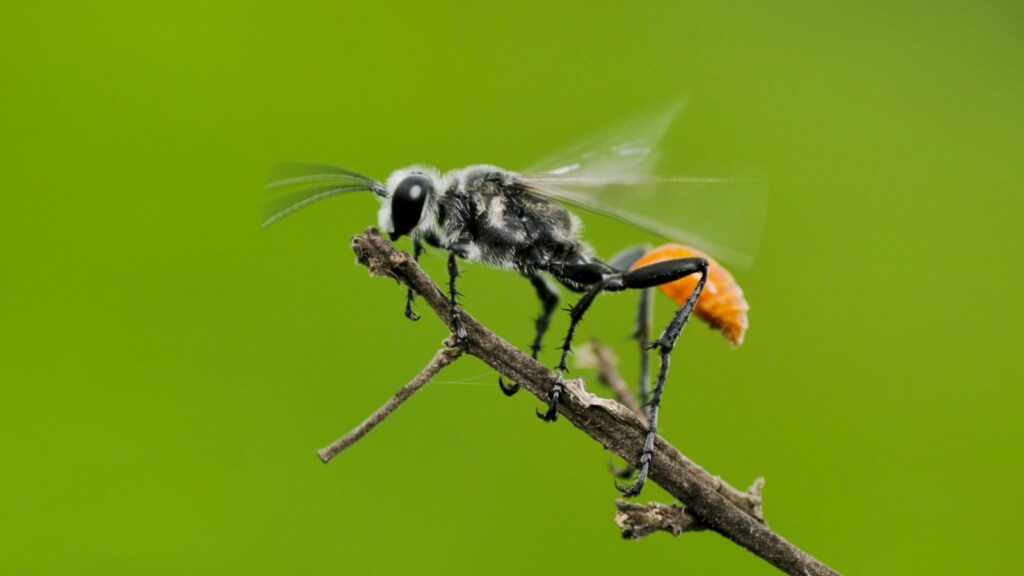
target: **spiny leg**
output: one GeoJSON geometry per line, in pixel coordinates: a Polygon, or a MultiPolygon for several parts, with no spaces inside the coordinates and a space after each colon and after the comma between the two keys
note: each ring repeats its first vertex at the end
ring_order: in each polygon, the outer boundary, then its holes
{"type": "Polygon", "coordinates": [[[550,325],[550,320],[559,302],[559,295],[556,289],[542,276],[538,274],[534,274],[529,278],[537,293],[542,305],[542,312],[537,318],[535,324],[535,337],[531,347],[531,357],[536,360],[542,347],[543,338],[547,331],[550,325]]]}
{"type": "MultiPolygon", "coordinates": [[[[631,337],[637,341],[640,355],[640,372],[637,386],[639,403],[643,410],[645,416],[648,415],[647,397],[649,388],[650,354],[648,345],[650,338],[653,308],[653,290],[649,288],[643,288],[640,293],[635,327],[631,337]]],[[[649,244],[641,243],[624,248],[613,256],[608,262],[609,266],[619,270],[628,270],[652,248],[649,244]]],[[[610,466],[611,472],[620,479],[630,479],[637,470],[628,464],[622,468],[610,466]]]]}
{"type": "MultiPolygon", "coordinates": [[[[637,341],[640,357],[640,366],[638,382],[638,397],[645,416],[650,417],[650,412],[648,402],[648,397],[650,378],[650,349],[649,344],[653,311],[653,289],[646,288],[641,290],[638,306],[635,329],[631,337],[637,341]]],[[[630,479],[637,470],[628,464],[624,468],[610,467],[612,473],[620,479],[630,479]]]]}
{"type": "MultiPolygon", "coordinates": [[[[531,347],[531,357],[536,360],[540,351],[543,338],[550,324],[550,320],[559,300],[559,295],[556,289],[538,272],[527,276],[534,287],[541,302],[542,308],[541,314],[537,317],[535,325],[535,337],[531,347]]],[[[499,387],[507,396],[511,396],[518,392],[520,388],[518,383],[505,384],[501,375],[499,373],[499,387]]]]}
{"type": "Polygon", "coordinates": [[[466,329],[463,323],[457,301],[458,292],[456,286],[456,280],[459,275],[459,271],[455,251],[449,251],[448,256],[449,290],[452,322],[456,333],[457,338],[460,342],[464,342],[468,337],[466,329]]]}
{"type": "Polygon", "coordinates": [[[649,417],[648,399],[650,379],[650,349],[649,344],[653,312],[652,289],[646,288],[641,290],[636,321],[636,327],[632,337],[637,341],[640,353],[640,368],[638,382],[638,392],[640,403],[645,413],[649,417]]]}
{"type": "Polygon", "coordinates": [[[637,480],[628,486],[616,486],[625,496],[636,496],[642,490],[649,472],[656,434],[660,401],[669,367],[671,352],[679,336],[686,324],[706,283],[708,262],[703,258],[684,258],[651,265],[632,272],[636,273],[646,269],[664,265],[670,266],[674,265],[679,273],[678,278],[695,273],[700,273],[701,277],[692,293],[673,317],[659,338],[650,347],[658,349],[661,363],[656,383],[649,402],[648,428],[640,458],[640,470],[637,480]]]}
{"type": "Polygon", "coordinates": [[[562,388],[564,373],[567,369],[567,360],[568,354],[571,350],[572,339],[577,326],[585,313],[599,293],[605,289],[604,283],[592,286],[584,295],[570,310],[570,325],[561,348],[561,355],[557,370],[557,378],[549,396],[549,407],[545,413],[537,412],[538,417],[546,421],[553,421],[557,419],[557,408],[562,388]]]}
{"type": "MultiPolygon", "coordinates": [[[[649,387],[649,381],[650,357],[648,344],[650,337],[653,309],[652,288],[645,288],[641,290],[635,328],[632,336],[638,343],[640,351],[640,376],[638,382],[638,395],[640,404],[647,413],[647,399],[649,387]]],[[[651,250],[651,245],[644,243],[640,243],[624,248],[610,258],[607,265],[618,270],[628,270],[640,259],[651,250]]]]}
{"type": "Polygon", "coordinates": [[[598,294],[603,291],[620,291],[626,287],[622,273],[598,260],[589,259],[577,253],[570,258],[548,266],[547,271],[567,285],[578,287],[584,291],[583,297],[570,310],[570,325],[562,345],[556,381],[549,395],[549,409],[544,413],[537,412],[539,417],[546,421],[554,421],[557,417],[557,407],[567,366],[567,357],[571,349],[572,339],[577,325],[598,294]]]}
{"type": "MultiPolygon", "coordinates": [[[[405,307],[405,316],[410,320],[417,321],[420,317],[412,309],[415,293],[410,287],[407,291],[405,307]]],[[[413,253],[414,261],[418,262],[420,257],[424,251],[424,246],[418,238],[413,238],[413,253]]]]}

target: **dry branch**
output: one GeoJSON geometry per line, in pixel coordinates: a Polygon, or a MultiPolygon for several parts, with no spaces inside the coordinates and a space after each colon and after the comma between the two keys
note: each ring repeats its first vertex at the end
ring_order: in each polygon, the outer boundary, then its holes
{"type": "MultiPolygon", "coordinates": [[[[834,575],[835,571],[790,543],[768,527],[760,514],[760,495],[726,488],[726,484],[700,467],[659,436],[656,440],[650,478],[684,504],[687,511],[709,529],[719,533],[789,574],[812,575],[834,575]]],[[[588,392],[580,379],[565,382],[564,396],[558,408],[560,414],[573,425],[634,466],[638,465],[646,428],[644,420],[630,409],[615,401],[598,397],[588,392]]],[[[359,262],[367,267],[372,274],[390,277],[418,293],[448,327],[452,329],[451,313],[447,296],[406,253],[397,250],[372,227],[352,240],[352,246],[359,262]]],[[[554,373],[484,327],[467,313],[462,313],[462,319],[469,336],[462,346],[464,351],[478,358],[540,399],[546,401],[555,380],[554,373]]]]}
{"type": "MultiPolygon", "coordinates": [[[[678,506],[652,502],[645,505],[616,500],[618,512],[615,517],[615,521],[619,527],[623,538],[637,540],[657,531],[665,531],[677,536],[684,532],[706,530],[707,526],[696,516],[689,511],[678,506]]],[[[763,514],[760,506],[761,494],[765,479],[758,477],[745,494],[758,503],[751,512],[752,516],[763,519],[763,514]]]]}
{"type": "Polygon", "coordinates": [[[615,517],[615,522],[619,525],[623,538],[637,540],[657,531],[665,531],[677,536],[685,532],[705,530],[706,526],[694,515],[681,507],[653,502],[643,505],[617,500],[616,505],[618,512],[615,517]]]}
{"type": "MultiPolygon", "coordinates": [[[[592,339],[590,343],[590,352],[593,356],[593,363],[598,373],[598,381],[610,388],[620,402],[641,417],[646,417],[618,369],[616,358],[612,350],[602,344],[596,339],[592,339]]],[[[757,478],[749,489],[745,492],[741,492],[724,481],[720,477],[714,476],[715,487],[721,494],[732,502],[746,511],[759,521],[764,522],[761,494],[765,480],[761,477],[757,478]]],[[[636,537],[636,530],[626,534],[627,528],[619,524],[623,531],[623,536],[630,539],[638,539],[651,532],[646,532],[642,535],[636,537]]]]}
{"type": "Polygon", "coordinates": [[[379,408],[354,429],[328,446],[317,451],[318,455],[323,462],[327,463],[338,454],[358,441],[392,413],[422,387],[442,369],[456,360],[462,353],[461,349],[452,346],[452,342],[446,341],[446,347],[439,350],[428,365],[423,368],[411,381],[401,388],[383,405],[379,408]]]}

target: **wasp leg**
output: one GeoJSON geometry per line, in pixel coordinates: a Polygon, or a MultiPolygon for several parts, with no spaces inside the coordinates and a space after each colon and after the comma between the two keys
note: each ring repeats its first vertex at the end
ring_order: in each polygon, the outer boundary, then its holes
{"type": "MultiPolygon", "coordinates": [[[[649,415],[647,403],[650,380],[650,354],[648,343],[650,337],[653,309],[652,288],[641,289],[639,300],[635,328],[630,337],[637,341],[640,355],[640,364],[639,377],[637,383],[637,395],[645,416],[649,415]]],[[[634,263],[650,251],[651,245],[643,243],[630,246],[620,251],[609,259],[608,264],[613,268],[620,270],[627,270],[632,267],[634,263]]],[[[628,464],[622,468],[610,467],[611,472],[620,479],[629,479],[636,473],[636,469],[628,464]]]]}
{"type": "Polygon", "coordinates": [[[542,275],[536,274],[529,277],[529,278],[537,293],[542,305],[542,313],[537,317],[535,325],[535,337],[531,347],[531,357],[536,360],[542,347],[543,338],[547,331],[550,325],[550,319],[559,301],[559,294],[542,275]]]}
{"type": "MultiPolygon", "coordinates": [[[[410,320],[414,321],[419,320],[420,316],[413,311],[412,306],[415,294],[413,290],[410,288],[407,290],[405,306],[405,316],[410,320]]],[[[417,263],[425,248],[418,238],[413,238],[413,257],[417,263]]]]}
{"type": "Polygon", "coordinates": [[[603,291],[619,291],[626,287],[623,274],[601,262],[596,260],[589,261],[579,260],[559,262],[549,267],[547,270],[569,286],[581,287],[584,295],[570,310],[570,325],[561,347],[561,355],[557,370],[557,378],[549,396],[549,408],[544,414],[538,412],[538,416],[546,421],[554,421],[557,417],[557,408],[567,367],[567,356],[571,349],[572,341],[577,325],[598,294],[603,291]]]}
{"type": "MultiPolygon", "coordinates": [[[[640,356],[640,363],[638,379],[638,392],[639,402],[645,417],[650,418],[650,408],[649,399],[651,352],[649,342],[653,319],[653,289],[647,288],[641,290],[638,307],[635,330],[632,336],[637,342],[640,356]]],[[[638,470],[628,463],[624,468],[612,470],[618,477],[625,480],[633,476],[638,470]]]]}
{"type": "Polygon", "coordinates": [[[562,384],[564,380],[564,374],[567,369],[567,358],[570,351],[574,333],[583,316],[598,294],[606,289],[605,284],[594,284],[575,305],[570,308],[570,326],[562,344],[560,361],[557,367],[557,378],[549,396],[549,407],[545,413],[537,412],[538,417],[546,421],[553,421],[557,419],[557,408],[562,389],[562,384]]]}
{"type": "MultiPolygon", "coordinates": [[[[647,403],[648,399],[650,379],[650,354],[648,344],[650,337],[653,309],[652,288],[643,288],[640,295],[636,320],[635,329],[631,337],[637,341],[640,353],[640,369],[638,383],[638,393],[640,404],[644,409],[645,415],[649,415],[647,403]]],[[[620,270],[627,270],[651,249],[650,244],[636,244],[622,250],[612,257],[608,262],[611,267],[620,270]]]]}
{"type": "MultiPolygon", "coordinates": [[[[650,347],[648,343],[651,329],[653,308],[652,289],[646,288],[641,290],[635,329],[631,337],[637,341],[640,355],[640,364],[638,386],[638,396],[644,416],[649,418],[650,414],[648,402],[648,395],[650,376],[650,347]]],[[[627,480],[635,475],[638,470],[628,463],[624,467],[619,468],[609,465],[610,472],[619,479],[627,480]]]]}
{"type": "Polygon", "coordinates": [[[640,458],[640,470],[637,480],[628,486],[616,486],[626,496],[637,496],[645,484],[649,472],[657,426],[660,401],[669,367],[670,355],[675,343],[690,317],[707,280],[708,261],[703,258],[684,258],[653,264],[627,273],[624,279],[628,288],[647,288],[660,285],[698,272],[701,277],[692,293],[673,317],[658,339],[649,346],[658,349],[661,363],[656,383],[650,398],[647,433],[640,458]]]}
{"type": "Polygon", "coordinates": [[[520,385],[516,382],[511,382],[508,384],[505,383],[501,374],[499,374],[498,381],[498,385],[501,390],[506,396],[510,397],[516,394],[520,389],[520,385]]]}
{"type": "MultiPolygon", "coordinates": [[[[535,323],[535,337],[531,347],[531,357],[536,360],[541,349],[543,338],[549,327],[551,317],[559,301],[559,295],[556,289],[539,273],[527,276],[534,287],[541,302],[542,310],[535,323]]],[[[519,383],[512,382],[507,386],[499,373],[499,387],[507,396],[511,396],[518,392],[520,388],[519,383]]]]}
{"type": "Polygon", "coordinates": [[[649,411],[648,400],[650,380],[650,351],[649,342],[653,318],[653,301],[651,288],[646,288],[641,290],[638,307],[635,330],[632,336],[638,343],[640,355],[640,367],[638,381],[638,393],[640,402],[645,414],[649,417],[649,411]]]}
{"type": "Polygon", "coordinates": [[[456,286],[456,280],[459,275],[459,271],[455,251],[449,251],[448,256],[449,289],[452,321],[457,338],[461,342],[465,342],[468,337],[467,332],[461,317],[461,313],[457,303],[458,292],[456,286]]]}

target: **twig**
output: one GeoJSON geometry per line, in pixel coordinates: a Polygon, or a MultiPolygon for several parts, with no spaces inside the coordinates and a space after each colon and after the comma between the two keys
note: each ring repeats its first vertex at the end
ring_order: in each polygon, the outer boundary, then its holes
{"type": "MultiPolygon", "coordinates": [[[[617,500],[616,504],[618,511],[615,517],[623,538],[637,540],[657,531],[666,531],[678,536],[684,532],[706,530],[707,526],[696,516],[681,507],[653,502],[643,505],[617,500]]],[[[756,504],[751,512],[752,516],[763,518],[760,502],[764,479],[759,476],[745,493],[740,493],[730,486],[729,490],[751,498],[756,504]]]]}
{"type": "Polygon", "coordinates": [[[453,362],[462,354],[462,350],[451,346],[449,341],[445,341],[446,347],[438,350],[431,361],[408,383],[401,388],[383,405],[374,412],[355,428],[328,446],[317,451],[321,460],[326,463],[338,454],[358,441],[392,413],[422,387],[442,369],[453,362]]]}
{"type": "MultiPolygon", "coordinates": [[[[592,339],[590,344],[598,374],[599,381],[608,385],[619,401],[642,418],[646,417],[617,368],[617,363],[614,353],[596,339],[592,339]]],[[[764,485],[764,478],[757,478],[751,488],[744,492],[735,488],[717,476],[713,478],[717,491],[734,504],[751,514],[756,519],[764,523],[761,495],[761,491],[764,485]]]]}
{"type": "MultiPolygon", "coordinates": [[[[787,573],[797,575],[835,575],[835,571],[798,548],[773,531],[758,518],[746,503],[734,503],[719,490],[723,484],[659,436],[655,442],[650,479],[681,501],[689,512],[699,518],[708,528],[721,534],[787,573]]],[[[615,401],[597,397],[587,391],[580,380],[564,382],[564,394],[557,410],[570,423],[634,466],[638,463],[645,435],[646,422],[630,409],[615,401]]],[[[367,267],[372,274],[390,277],[417,292],[449,328],[453,328],[448,298],[409,255],[396,249],[373,228],[352,239],[352,246],[359,262],[367,267]]],[[[555,380],[554,373],[484,327],[466,312],[461,317],[468,335],[463,349],[546,402],[555,380]]]]}
{"type": "Polygon", "coordinates": [[[665,531],[677,536],[685,532],[705,530],[707,528],[698,518],[681,507],[653,502],[644,505],[617,500],[616,505],[618,511],[615,517],[615,522],[619,525],[623,539],[638,540],[657,531],[665,531]]]}

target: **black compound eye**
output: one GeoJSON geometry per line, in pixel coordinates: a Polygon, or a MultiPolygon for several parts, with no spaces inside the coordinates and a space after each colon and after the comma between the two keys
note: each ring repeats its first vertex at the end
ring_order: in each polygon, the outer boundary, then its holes
{"type": "Polygon", "coordinates": [[[433,192],[433,185],[428,177],[420,175],[412,175],[402,180],[396,188],[392,196],[391,205],[391,214],[394,230],[391,235],[393,239],[406,234],[413,230],[419,223],[427,196],[433,192]]]}

